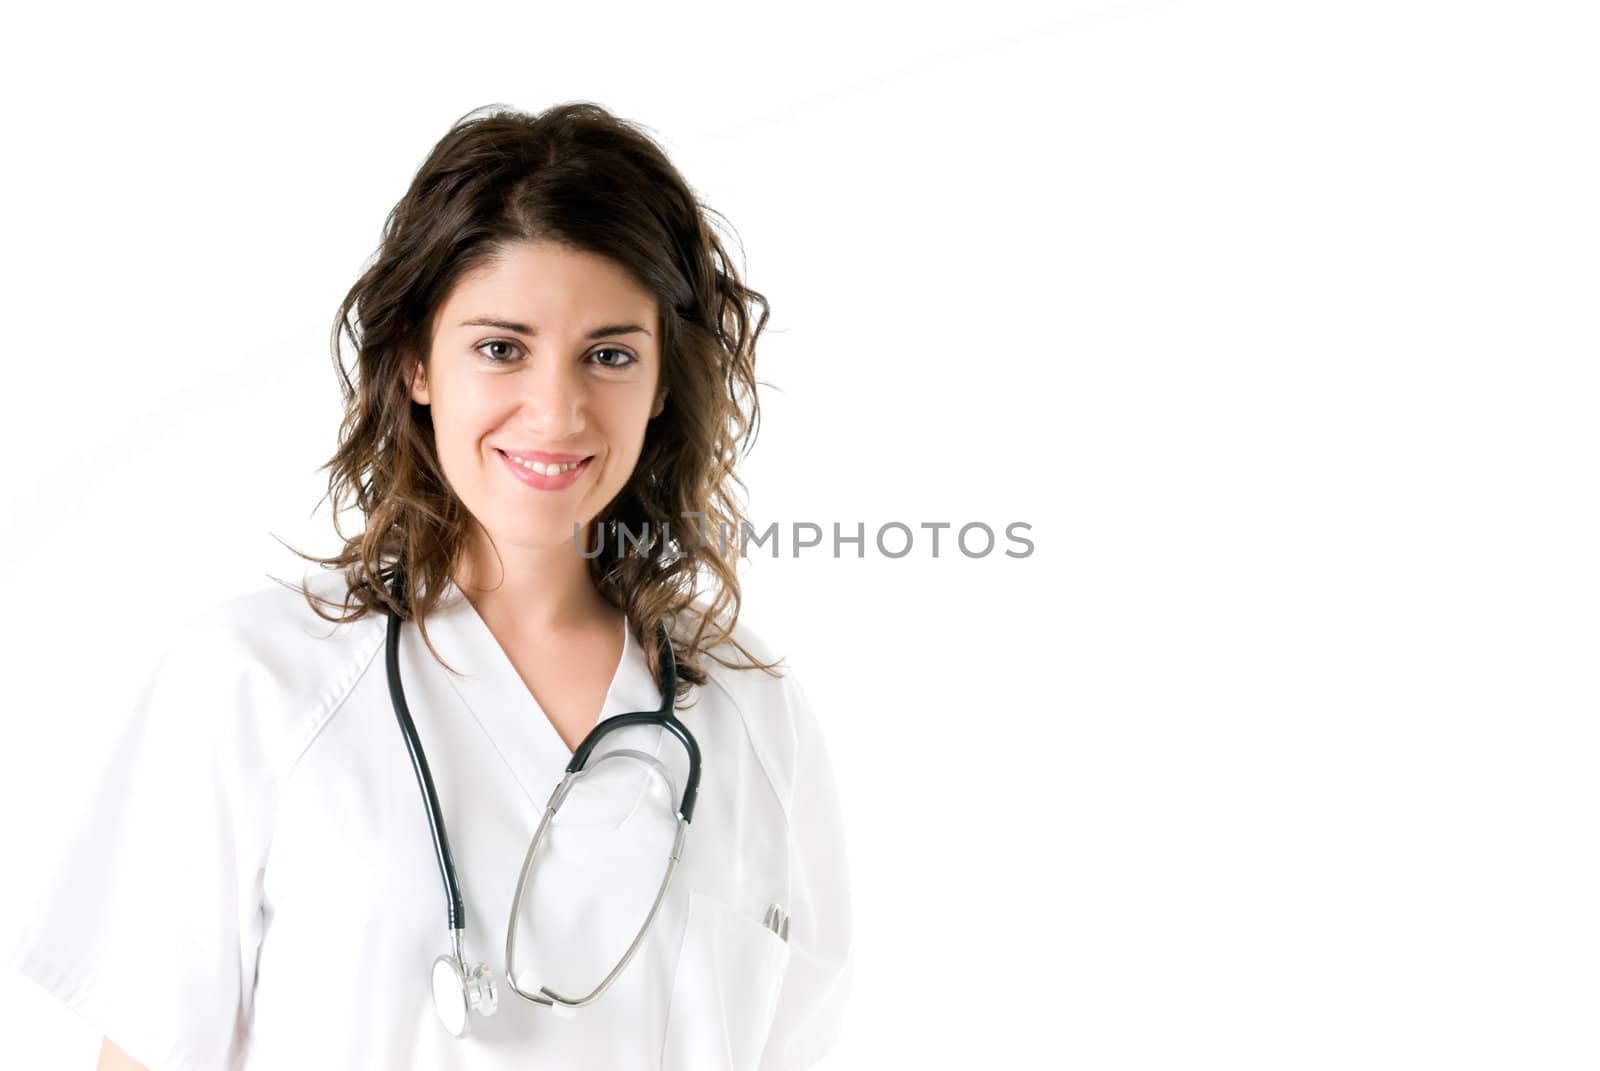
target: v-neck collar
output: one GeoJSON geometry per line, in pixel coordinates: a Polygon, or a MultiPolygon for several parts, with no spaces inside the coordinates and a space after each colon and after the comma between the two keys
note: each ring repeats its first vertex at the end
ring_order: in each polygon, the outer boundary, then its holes
{"type": "MultiPolygon", "coordinates": [[[[566,744],[481,616],[455,583],[447,580],[439,605],[426,620],[429,639],[457,675],[438,666],[417,637],[414,647],[447,682],[508,762],[513,775],[530,798],[541,806],[575,754],[566,744]]],[[[607,691],[598,721],[621,713],[658,709],[663,698],[646,662],[645,651],[635,638],[631,619],[624,615],[624,648],[607,691]]],[[[614,730],[601,743],[605,750],[622,737],[658,752],[663,729],[657,725],[614,730]]]]}

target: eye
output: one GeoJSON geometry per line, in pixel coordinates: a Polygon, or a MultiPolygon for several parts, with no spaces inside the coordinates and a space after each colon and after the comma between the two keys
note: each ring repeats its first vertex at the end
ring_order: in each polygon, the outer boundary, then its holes
{"type": "Polygon", "coordinates": [[[636,363],[638,359],[629,352],[620,348],[608,347],[594,351],[591,356],[608,353],[618,355],[626,360],[620,363],[602,361],[598,362],[602,367],[615,368],[625,368],[631,364],[636,363]]]}
{"type": "Polygon", "coordinates": [[[484,342],[475,347],[475,351],[481,353],[493,364],[504,364],[511,363],[512,358],[502,358],[483,352],[487,347],[496,346],[507,346],[520,349],[515,342],[501,339],[492,339],[484,342]]]}

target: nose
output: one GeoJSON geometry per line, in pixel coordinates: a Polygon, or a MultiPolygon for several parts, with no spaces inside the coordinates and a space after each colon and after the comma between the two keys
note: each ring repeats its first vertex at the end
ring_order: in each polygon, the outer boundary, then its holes
{"type": "Polygon", "coordinates": [[[522,424],[543,442],[554,445],[574,439],[586,429],[588,404],[588,384],[580,369],[569,362],[541,354],[518,379],[521,387],[520,406],[522,424]]]}

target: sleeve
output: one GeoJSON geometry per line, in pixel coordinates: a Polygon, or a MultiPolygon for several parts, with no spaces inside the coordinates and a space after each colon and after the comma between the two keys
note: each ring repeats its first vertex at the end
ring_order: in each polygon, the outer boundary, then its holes
{"type": "Polygon", "coordinates": [[[114,745],[78,803],[35,889],[19,893],[19,903],[33,906],[11,930],[10,963],[152,1071],[222,1071],[238,1065],[251,998],[260,925],[261,830],[257,743],[242,733],[245,677],[237,671],[245,650],[203,619],[176,634],[116,725],[114,745]]]}
{"type": "Polygon", "coordinates": [[[816,1063],[836,1042],[853,985],[852,912],[847,851],[834,773],[827,747],[806,694],[792,672],[786,669],[784,690],[795,728],[795,768],[790,790],[788,851],[791,879],[789,912],[791,953],[759,1071],[799,1071],[816,1063]]]}

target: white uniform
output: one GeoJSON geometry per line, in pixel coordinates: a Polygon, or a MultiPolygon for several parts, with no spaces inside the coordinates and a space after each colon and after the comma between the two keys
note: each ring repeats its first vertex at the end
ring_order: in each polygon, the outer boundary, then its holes
{"type": "MultiPolygon", "coordinates": [[[[833,1044],[851,985],[851,911],[844,843],[829,755],[803,690],[786,664],[782,679],[701,659],[711,678],[676,711],[702,749],[702,781],[682,860],[650,934],[622,975],[597,1001],[567,1020],[512,993],[503,981],[507,912],[536,822],[572,755],[474,608],[454,586],[427,624],[430,639],[459,678],[439,667],[410,622],[401,633],[401,680],[439,795],[466,912],[464,955],[501,978],[499,1011],[455,1039],[438,1022],[429,982],[434,959],[450,950],[445,897],[422,797],[390,699],[384,660],[386,615],[336,627],[313,614],[299,593],[276,585],[215,605],[176,635],[138,695],[109,769],[97,779],[35,915],[12,953],[12,963],[153,1071],[361,1069],[795,1069],[809,1066],[833,1044]],[[772,902],[790,915],[787,941],[762,923],[772,902]]],[[[661,697],[631,627],[601,715],[658,708],[661,697]]],[[[600,750],[631,746],[660,757],[681,793],[687,768],[683,745],[659,726],[634,726],[608,735],[600,750]]],[[[649,906],[665,856],[620,879],[643,886],[649,906]]],[[[741,623],[735,637],[765,662],[778,654],[741,623]]],[[[337,597],[344,580],[332,571],[312,576],[313,591],[337,597]]]]}

